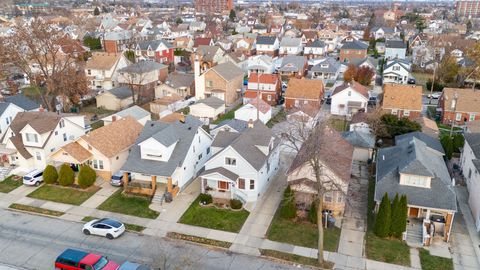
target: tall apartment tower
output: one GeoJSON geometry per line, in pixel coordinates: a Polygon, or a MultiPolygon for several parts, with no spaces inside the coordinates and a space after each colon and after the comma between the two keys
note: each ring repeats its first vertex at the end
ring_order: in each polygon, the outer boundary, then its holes
{"type": "Polygon", "coordinates": [[[456,0],[455,7],[455,12],[457,17],[476,18],[480,17],[480,0],[456,0]]]}
{"type": "Polygon", "coordinates": [[[195,0],[195,9],[197,12],[208,13],[219,13],[228,12],[233,9],[233,0],[195,0]]]}

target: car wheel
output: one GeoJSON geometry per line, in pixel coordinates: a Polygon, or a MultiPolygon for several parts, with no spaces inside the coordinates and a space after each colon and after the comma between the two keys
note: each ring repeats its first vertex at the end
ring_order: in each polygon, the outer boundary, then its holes
{"type": "Polygon", "coordinates": [[[114,239],[113,235],[109,233],[106,235],[106,238],[111,240],[114,239]]]}
{"type": "Polygon", "coordinates": [[[90,235],[90,231],[88,229],[84,229],[83,232],[85,235],[90,235]]]}

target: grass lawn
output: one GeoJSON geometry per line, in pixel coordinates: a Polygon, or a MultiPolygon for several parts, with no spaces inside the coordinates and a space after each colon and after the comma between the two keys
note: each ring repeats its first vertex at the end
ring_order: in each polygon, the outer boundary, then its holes
{"type": "Polygon", "coordinates": [[[12,191],[18,187],[22,185],[22,178],[17,179],[19,180],[14,180],[14,176],[12,175],[0,182],[0,192],[4,193],[8,193],[12,191]]]}
{"type": "Polygon", "coordinates": [[[149,208],[150,200],[147,198],[136,196],[129,196],[122,194],[123,189],[120,189],[116,192],[98,207],[97,209],[107,211],[140,217],[145,218],[154,219],[158,217],[159,213],[149,208]]]}
{"type": "Polygon", "coordinates": [[[206,238],[200,237],[184,234],[172,232],[168,232],[167,235],[168,238],[183,240],[206,245],[219,247],[228,249],[233,244],[229,242],[215,240],[206,238]]]}
{"type": "Polygon", "coordinates": [[[211,123],[214,124],[218,124],[223,121],[225,120],[232,119],[235,117],[235,111],[239,109],[239,108],[244,105],[241,103],[236,107],[229,111],[225,114],[221,116],[211,123]]]}
{"type": "MultiPolygon", "coordinates": [[[[282,252],[274,250],[261,249],[260,252],[262,256],[270,257],[292,262],[300,264],[312,266],[319,267],[319,265],[316,259],[301,256],[289,253],[282,252]]],[[[332,269],[334,264],[332,262],[324,261],[323,265],[321,265],[322,270],[323,269],[332,269]]]]}
{"type": "MultiPolygon", "coordinates": [[[[276,214],[267,233],[267,238],[274,241],[282,242],[300,246],[312,248],[316,249],[318,246],[318,230],[317,226],[308,222],[296,222],[292,220],[285,219],[276,214]]],[[[324,249],[327,251],[337,252],[341,229],[336,227],[324,229],[324,249]]]]}
{"type": "Polygon", "coordinates": [[[61,216],[66,213],[63,212],[45,209],[43,208],[32,206],[21,204],[14,203],[10,205],[9,208],[17,210],[35,213],[52,216],[57,216],[55,217],[61,216]]]}
{"type": "MultiPolygon", "coordinates": [[[[121,222],[124,224],[126,230],[129,231],[137,232],[141,232],[147,227],[145,227],[138,225],[126,223],[121,222]]],[[[99,219],[100,218],[89,216],[87,216],[83,218],[82,221],[87,222],[88,222],[95,219],[99,219]]]]}
{"type": "Polygon", "coordinates": [[[367,232],[366,237],[366,255],[368,259],[389,263],[406,266],[410,266],[410,249],[407,244],[399,240],[393,239],[388,239],[380,238],[370,232],[367,232]]]}
{"type": "Polygon", "coordinates": [[[336,130],[340,132],[347,131],[348,129],[348,122],[344,119],[338,119],[332,118],[331,120],[330,118],[329,124],[336,130]]]}
{"type": "Polygon", "coordinates": [[[26,196],[37,199],[45,200],[62,203],[76,205],[80,205],[88,199],[100,189],[99,187],[91,187],[86,190],[84,190],[68,187],[64,187],[53,185],[49,185],[45,184],[31,193],[26,196]]]}
{"type": "Polygon", "coordinates": [[[424,249],[420,249],[420,252],[419,250],[421,265],[423,270],[435,270],[439,269],[446,270],[452,270],[454,269],[452,259],[446,258],[430,255],[429,251],[424,249]]]}
{"type": "Polygon", "coordinates": [[[413,72],[412,75],[416,80],[416,85],[421,85],[423,88],[424,92],[429,92],[430,89],[426,89],[426,82],[433,77],[433,74],[420,72],[413,72]]]}
{"type": "Polygon", "coordinates": [[[269,128],[274,127],[272,126],[278,123],[286,120],[286,114],[285,110],[281,109],[278,113],[269,120],[266,124],[269,128]]]}
{"type": "Polygon", "coordinates": [[[247,210],[234,211],[226,209],[218,209],[214,207],[205,207],[199,205],[199,198],[197,198],[190,206],[187,210],[182,216],[179,221],[180,223],[203,227],[219,230],[233,232],[239,232],[249,214],[247,210]]]}

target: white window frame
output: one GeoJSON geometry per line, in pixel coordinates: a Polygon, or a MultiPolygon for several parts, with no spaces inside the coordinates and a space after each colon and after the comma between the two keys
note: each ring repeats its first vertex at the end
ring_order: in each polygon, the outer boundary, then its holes
{"type": "Polygon", "coordinates": [[[462,115],[461,113],[456,113],[455,117],[455,121],[461,121],[462,115]]]}

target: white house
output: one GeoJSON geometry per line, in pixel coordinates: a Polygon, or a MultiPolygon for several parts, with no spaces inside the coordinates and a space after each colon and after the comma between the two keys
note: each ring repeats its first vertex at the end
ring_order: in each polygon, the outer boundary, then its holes
{"type": "Polygon", "coordinates": [[[474,220],[476,226],[477,232],[480,231],[480,133],[468,133],[464,135],[465,139],[465,142],[460,159],[461,161],[462,172],[467,182],[467,186],[469,194],[469,204],[474,220]]]}
{"type": "Polygon", "coordinates": [[[392,59],[405,59],[406,57],[407,45],[401,40],[387,40],[385,43],[385,58],[389,60],[392,59]]]}
{"type": "Polygon", "coordinates": [[[4,133],[10,125],[17,114],[24,111],[25,110],[16,105],[12,103],[8,102],[0,102],[0,136],[3,136],[4,133]]]}
{"type": "Polygon", "coordinates": [[[85,68],[85,73],[90,83],[90,88],[93,89],[104,90],[108,90],[113,88],[118,85],[118,77],[119,75],[118,70],[123,68],[129,65],[130,63],[127,59],[122,53],[116,54],[94,52],[91,58],[87,60],[85,68]]]}
{"type": "Polygon", "coordinates": [[[302,38],[286,37],[285,37],[281,40],[280,45],[279,53],[284,55],[288,54],[289,55],[296,55],[300,54],[303,50],[302,38]]]}
{"type": "Polygon", "coordinates": [[[237,199],[241,200],[244,204],[249,203],[255,203],[266,189],[269,181],[272,180],[274,175],[278,171],[279,153],[279,148],[273,135],[271,130],[263,124],[258,121],[254,123],[250,122],[248,128],[241,133],[220,131],[215,138],[212,144],[212,158],[205,163],[205,170],[201,176],[201,192],[211,194],[213,198],[222,200],[237,199]]]}
{"type": "Polygon", "coordinates": [[[196,103],[190,106],[190,114],[198,118],[207,125],[212,121],[217,120],[218,116],[225,113],[225,102],[217,97],[212,96],[205,99],[200,100],[196,103]]]}
{"type": "Polygon", "coordinates": [[[246,121],[254,120],[253,121],[259,120],[265,124],[271,119],[272,115],[272,110],[271,106],[262,99],[257,97],[257,98],[251,100],[247,103],[235,111],[235,119],[246,121]]]}
{"type": "Polygon", "coordinates": [[[331,108],[330,112],[334,115],[340,115],[344,116],[348,115],[352,115],[359,111],[363,111],[367,112],[368,101],[369,99],[368,93],[368,89],[364,86],[354,81],[350,82],[346,82],[339,86],[335,88],[331,96],[331,108]]]}
{"type": "Polygon", "coordinates": [[[326,43],[318,39],[312,42],[309,42],[305,45],[304,50],[304,55],[308,55],[309,57],[313,57],[324,56],[327,52],[328,47],[326,43]]]}
{"type": "Polygon", "coordinates": [[[130,107],[118,112],[108,116],[101,118],[105,125],[107,125],[115,121],[122,119],[122,118],[131,117],[133,118],[141,124],[145,126],[146,122],[151,120],[151,113],[146,110],[142,108],[137,105],[133,105],[135,106],[130,107]]]}
{"type": "Polygon", "coordinates": [[[261,73],[270,74],[274,73],[275,69],[275,67],[274,62],[272,57],[267,55],[256,55],[248,58],[247,62],[248,76],[250,76],[250,73],[261,73]]]}
{"type": "Polygon", "coordinates": [[[408,60],[395,59],[387,61],[385,65],[383,72],[383,84],[392,83],[407,84],[410,77],[411,68],[411,64],[408,60]]]}
{"type": "Polygon", "coordinates": [[[278,38],[274,36],[257,36],[255,44],[255,46],[257,54],[262,54],[275,55],[278,50],[280,46],[278,38]]]}
{"type": "Polygon", "coordinates": [[[39,169],[43,170],[50,160],[49,155],[59,148],[85,134],[85,120],[83,115],[57,114],[58,113],[39,111],[41,112],[19,112],[1,138],[1,143],[2,153],[8,156],[8,163],[17,167],[15,172],[26,172],[35,169],[39,169]]]}

